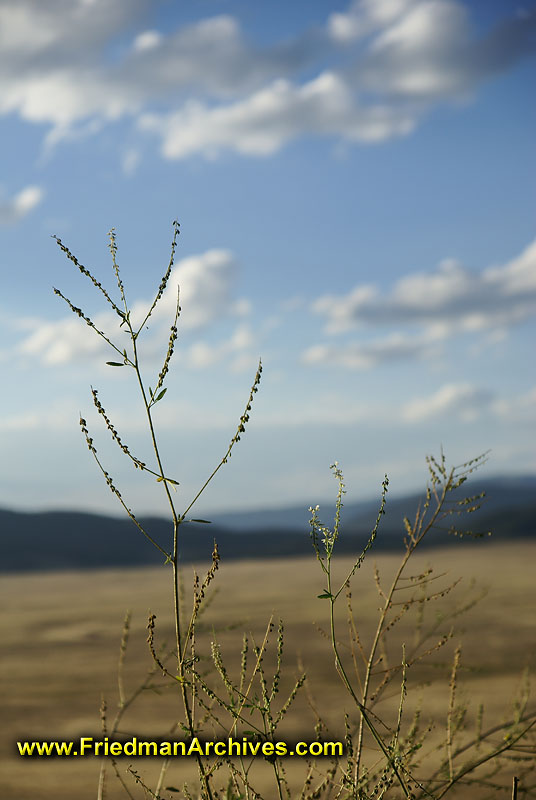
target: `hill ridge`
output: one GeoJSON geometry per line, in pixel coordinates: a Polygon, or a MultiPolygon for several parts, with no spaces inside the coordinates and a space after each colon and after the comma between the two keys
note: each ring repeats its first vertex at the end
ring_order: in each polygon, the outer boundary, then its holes
{"type": "MultiPolygon", "coordinates": [[[[0,539],[3,545],[0,560],[0,573],[14,572],[149,565],[163,563],[164,558],[140,533],[129,519],[76,511],[55,511],[29,512],[0,509],[0,539]]],[[[213,541],[217,540],[222,557],[231,560],[250,558],[286,557],[311,553],[307,508],[294,508],[215,514],[211,525],[184,524],[181,553],[183,563],[209,560],[213,541]]],[[[487,497],[482,509],[467,520],[475,530],[493,530],[495,541],[535,537],[536,475],[472,480],[463,486],[464,493],[476,494],[485,489],[487,497]]],[[[345,504],[340,537],[337,546],[338,553],[359,553],[366,541],[377,516],[380,500],[368,500],[360,503],[345,504]]],[[[388,500],[375,545],[375,549],[397,549],[403,546],[403,516],[413,517],[422,494],[413,493],[388,500]]],[[[139,520],[155,540],[165,549],[169,546],[171,526],[169,521],[155,516],[144,516],[139,520]]],[[[443,532],[434,531],[428,540],[430,545],[446,544],[454,540],[443,532]]],[[[331,524],[333,507],[332,503],[321,506],[321,517],[326,524],[331,524]]]]}

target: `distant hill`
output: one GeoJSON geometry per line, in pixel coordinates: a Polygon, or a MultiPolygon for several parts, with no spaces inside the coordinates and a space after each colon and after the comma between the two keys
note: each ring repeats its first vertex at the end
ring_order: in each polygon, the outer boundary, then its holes
{"type": "MultiPolygon", "coordinates": [[[[507,507],[524,507],[536,503],[536,475],[530,476],[497,477],[486,479],[480,479],[477,474],[473,479],[465,483],[462,487],[464,494],[486,492],[485,506],[488,512],[507,507]]],[[[250,511],[215,513],[210,516],[214,523],[235,531],[242,531],[264,529],[297,529],[307,527],[310,515],[305,504],[277,509],[269,509],[250,511]]],[[[394,497],[389,491],[384,523],[389,519],[401,522],[404,516],[411,516],[423,496],[423,492],[394,497]]],[[[379,506],[379,492],[377,497],[356,503],[344,503],[344,519],[367,525],[374,523],[379,506]]],[[[320,508],[320,513],[327,525],[333,516],[334,502],[323,502],[320,508]]]]}
{"type": "MultiPolygon", "coordinates": [[[[113,567],[158,564],[163,562],[163,557],[140,533],[130,520],[76,512],[56,512],[28,513],[0,509],[0,572],[113,567]]],[[[311,552],[307,509],[302,506],[277,510],[214,514],[212,525],[188,524],[183,527],[181,554],[184,562],[209,561],[213,540],[217,540],[222,558],[229,559],[283,557],[311,552]]],[[[465,527],[468,523],[474,531],[493,531],[493,541],[536,536],[536,475],[471,481],[463,486],[464,494],[476,494],[485,489],[487,497],[482,509],[460,520],[465,527]]],[[[379,503],[377,499],[357,504],[344,505],[341,532],[337,547],[339,553],[361,552],[376,518],[379,503]]],[[[375,549],[398,549],[402,547],[403,517],[413,518],[422,495],[415,494],[388,500],[375,545],[375,549]]],[[[160,518],[142,518],[141,522],[149,533],[165,550],[170,548],[171,530],[170,522],[160,518]]],[[[444,545],[455,540],[444,531],[433,530],[428,545],[444,545]]],[[[320,509],[321,520],[328,525],[332,524],[333,504],[326,503],[320,509]]]]}

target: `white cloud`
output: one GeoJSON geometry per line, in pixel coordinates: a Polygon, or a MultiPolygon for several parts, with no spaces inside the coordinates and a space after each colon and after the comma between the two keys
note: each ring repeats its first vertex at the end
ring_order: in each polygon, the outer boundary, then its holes
{"type": "Polygon", "coordinates": [[[335,12],[330,15],[327,22],[327,29],[330,36],[338,43],[347,44],[362,38],[381,28],[385,27],[395,21],[406,11],[415,4],[415,0],[354,0],[346,12],[335,12]]]}
{"type": "Polygon", "coordinates": [[[198,341],[189,347],[186,353],[186,363],[190,366],[197,369],[204,369],[221,362],[225,359],[229,359],[232,372],[238,373],[254,369],[258,363],[258,354],[253,353],[253,346],[256,345],[256,340],[249,326],[245,324],[239,324],[230,337],[213,345],[203,341],[198,341]]]}
{"type": "Polygon", "coordinates": [[[115,119],[128,111],[134,111],[139,97],[136,87],[125,81],[116,82],[117,71],[107,65],[106,48],[135,19],[145,4],[145,0],[118,1],[95,0],[91,3],[75,0],[52,0],[44,4],[40,0],[6,0],[0,6],[0,114],[16,113],[30,123],[48,123],[54,126],[57,138],[75,123],[95,117],[102,121],[115,119]]]}
{"type": "Polygon", "coordinates": [[[338,135],[349,141],[375,142],[409,133],[413,127],[413,117],[379,104],[370,108],[359,108],[354,101],[352,93],[340,76],[333,72],[325,72],[313,80],[298,87],[283,79],[234,104],[212,108],[198,102],[188,102],[181,111],[168,115],[144,114],[138,122],[140,129],[156,133],[162,137],[162,154],[169,159],[180,159],[199,153],[213,159],[223,150],[230,150],[245,155],[268,156],[278,151],[289,141],[305,134],[326,135],[338,135]]]}
{"type": "Polygon", "coordinates": [[[162,40],[162,36],[158,31],[152,30],[148,30],[136,36],[133,45],[133,49],[138,52],[151,50],[158,46],[162,40]]]}
{"type": "MultiPolygon", "coordinates": [[[[34,329],[19,345],[17,349],[20,354],[37,358],[46,366],[52,366],[69,363],[81,359],[111,353],[109,346],[80,320],[73,316],[53,322],[46,322],[39,320],[35,320],[33,325],[34,329]]],[[[94,323],[99,329],[110,330],[111,326],[116,326],[117,317],[112,313],[106,313],[93,318],[94,323]]]]}
{"type": "Polygon", "coordinates": [[[8,416],[3,416],[0,420],[0,431],[7,432],[14,432],[34,430],[43,425],[42,417],[36,412],[29,412],[8,416]]]}
{"type": "Polygon", "coordinates": [[[407,422],[412,423],[443,417],[456,417],[465,422],[472,422],[479,416],[481,412],[489,410],[493,399],[493,394],[489,391],[470,384],[447,384],[438,389],[435,393],[427,397],[414,399],[404,406],[402,412],[402,419],[407,422]]]}
{"type": "Polygon", "coordinates": [[[17,223],[38,205],[42,200],[44,193],[41,187],[35,186],[28,186],[13,197],[3,202],[0,199],[0,225],[11,225],[17,223]]]}
{"type": "Polygon", "coordinates": [[[217,319],[232,313],[233,307],[232,291],[238,271],[238,266],[232,252],[222,249],[212,249],[202,254],[188,257],[180,261],[173,270],[168,287],[156,311],[157,317],[168,319],[175,310],[177,286],[180,286],[180,299],[182,310],[180,322],[183,329],[197,329],[205,326],[217,319]]]}
{"type": "Polygon", "coordinates": [[[311,80],[298,84],[281,77],[235,102],[217,105],[191,100],[170,114],[142,114],[137,124],[141,129],[155,132],[162,137],[162,154],[169,159],[186,158],[197,153],[213,159],[226,149],[247,156],[270,156],[297,137],[308,135],[339,138],[342,142],[373,143],[410,133],[430,106],[443,99],[466,98],[482,80],[506,68],[530,48],[530,20],[523,25],[519,20],[512,20],[489,37],[476,42],[471,33],[466,7],[452,0],[366,0],[352,4],[348,13],[330,15],[326,31],[336,44],[344,44],[371,34],[375,35],[360,54],[348,53],[347,62],[335,69],[327,69],[311,80]],[[370,101],[371,91],[377,98],[370,101]]]}
{"type": "Polygon", "coordinates": [[[56,63],[74,57],[87,59],[96,48],[100,48],[115,35],[119,35],[126,25],[137,17],[146,5],[146,0],[117,0],[111,3],[107,0],[94,0],[90,3],[82,0],[48,0],[46,4],[39,0],[4,0],[0,6],[0,52],[5,63],[18,56],[20,63],[25,63],[25,69],[29,71],[37,65],[43,66],[47,63],[56,63]]]}
{"type": "Polygon", "coordinates": [[[38,0],[9,0],[0,6],[0,114],[17,113],[25,120],[34,123],[49,123],[54,127],[53,142],[70,133],[70,127],[96,119],[106,123],[136,113],[159,98],[176,103],[177,92],[207,91],[217,96],[227,95],[254,88],[283,71],[299,67],[300,54],[280,50],[256,52],[245,44],[237,21],[227,14],[205,19],[181,27],[165,36],[155,30],[145,30],[135,37],[131,49],[119,51],[119,57],[110,62],[106,52],[143,11],[151,8],[147,0],[95,0],[91,5],[73,0],[50,0],[45,5],[38,0]]]}
{"type": "MultiPolygon", "coordinates": [[[[180,286],[181,315],[179,325],[181,331],[200,330],[225,317],[245,317],[250,307],[246,300],[234,300],[232,293],[238,267],[231,252],[221,249],[214,249],[180,260],[173,269],[166,289],[151,317],[150,323],[155,327],[146,344],[148,355],[160,353],[162,335],[169,328],[174,316],[177,297],[177,286],[180,286]]],[[[39,359],[44,365],[52,366],[69,363],[79,359],[104,355],[116,361],[108,344],[75,316],[70,316],[56,321],[26,320],[22,328],[30,331],[18,345],[18,353],[39,359]]],[[[224,356],[232,357],[233,368],[240,370],[245,363],[244,355],[248,355],[250,364],[252,357],[247,351],[253,341],[247,324],[243,323],[237,327],[229,340],[214,348],[201,344],[192,346],[186,361],[193,367],[208,366],[224,356]]],[[[97,328],[109,334],[113,342],[119,321],[115,313],[107,311],[91,318],[97,328]]],[[[132,305],[132,321],[141,325],[153,299],[136,300],[132,305]]]]}
{"type": "Polygon", "coordinates": [[[466,34],[466,9],[462,6],[449,0],[427,0],[423,2],[406,4],[405,14],[382,32],[375,40],[373,46],[373,51],[382,51],[392,49],[399,52],[423,54],[437,52],[437,49],[449,48],[456,37],[460,38],[466,34]]]}
{"type": "Polygon", "coordinates": [[[380,339],[365,343],[355,342],[341,346],[321,344],[309,347],[302,355],[303,363],[311,365],[337,365],[356,370],[366,369],[403,360],[412,360],[416,358],[423,358],[435,356],[437,351],[433,343],[422,337],[411,337],[395,333],[380,339]]]}
{"type": "MultiPolygon", "coordinates": [[[[40,432],[52,431],[57,432],[68,430],[76,430],[78,417],[78,405],[74,399],[64,396],[59,399],[44,403],[38,400],[34,405],[36,410],[30,408],[23,410],[21,409],[12,414],[4,413],[0,419],[0,432],[7,433],[21,433],[33,431],[40,432]]],[[[30,394],[24,400],[31,400],[30,394]]]]}
{"type": "Polygon", "coordinates": [[[421,325],[429,336],[439,339],[459,333],[509,327],[536,314],[536,239],[518,257],[503,265],[490,267],[480,272],[473,271],[452,260],[445,260],[433,271],[408,275],[399,280],[388,294],[382,296],[376,287],[368,285],[358,286],[343,296],[325,295],[313,302],[312,310],[326,319],[326,332],[332,335],[361,326],[375,327],[383,325],[421,325]]]}
{"type": "Polygon", "coordinates": [[[140,162],[141,158],[139,150],[132,148],[128,148],[124,153],[122,159],[122,165],[123,171],[125,175],[130,176],[134,174],[140,162]]]}
{"type": "Polygon", "coordinates": [[[526,420],[536,420],[536,386],[519,396],[498,398],[493,404],[493,411],[500,417],[513,421],[526,420]]]}
{"type": "Polygon", "coordinates": [[[324,295],[314,301],[312,308],[314,312],[327,317],[326,332],[331,333],[339,333],[354,328],[356,323],[356,316],[361,308],[374,303],[378,295],[377,289],[371,285],[362,285],[356,287],[347,294],[342,296],[324,295]]]}
{"type": "Polygon", "coordinates": [[[400,20],[386,30],[374,41],[366,68],[365,82],[371,89],[420,96],[440,96],[451,93],[463,92],[472,87],[472,77],[463,63],[456,58],[469,43],[466,18],[466,9],[457,4],[443,0],[430,0],[417,4],[400,20]]]}
{"type": "Polygon", "coordinates": [[[324,30],[305,31],[281,43],[261,46],[247,40],[235,18],[225,14],[193,22],[166,32],[146,28],[131,36],[132,46],[122,44],[126,33],[153,8],[149,0],[48,0],[5,0],[0,7],[0,114],[17,114],[27,122],[53,126],[46,139],[49,146],[73,135],[73,127],[87,135],[98,133],[104,125],[126,116],[139,117],[139,127],[153,130],[163,138],[162,153],[169,158],[184,158],[198,152],[210,158],[225,150],[251,156],[269,156],[298,136],[315,135],[352,143],[377,142],[411,132],[428,109],[443,99],[465,98],[480,82],[508,69],[530,51],[534,16],[513,16],[479,39],[470,28],[466,7],[455,0],[355,0],[346,11],[329,15],[324,30]],[[164,111],[151,113],[155,103],[164,111]]]}
{"type": "Polygon", "coordinates": [[[353,4],[345,22],[338,22],[352,39],[372,32],[376,33],[362,58],[356,60],[350,72],[361,88],[380,93],[386,98],[396,96],[398,100],[419,101],[422,109],[443,98],[466,97],[484,80],[506,69],[533,49],[532,39],[535,17],[530,15],[524,19],[513,17],[507,19],[480,39],[475,37],[470,24],[468,6],[454,0],[365,0],[353,4]]]}

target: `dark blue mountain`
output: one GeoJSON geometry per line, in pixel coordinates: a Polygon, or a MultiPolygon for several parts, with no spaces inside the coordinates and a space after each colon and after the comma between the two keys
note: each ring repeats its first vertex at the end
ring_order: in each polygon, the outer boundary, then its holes
{"type": "MultiPolygon", "coordinates": [[[[38,570],[81,569],[162,564],[165,558],[138,530],[131,520],[77,512],[54,512],[30,513],[0,510],[0,572],[38,570]]],[[[214,539],[217,540],[221,556],[228,560],[306,555],[311,552],[307,507],[296,507],[249,512],[213,514],[211,525],[189,523],[182,527],[181,560],[185,562],[209,562],[214,539]]],[[[492,542],[535,537],[536,533],[536,475],[481,480],[476,477],[462,486],[458,498],[487,491],[481,510],[461,518],[450,518],[460,524],[462,531],[469,524],[474,533],[492,531],[492,542]]],[[[337,550],[339,554],[360,553],[376,520],[379,504],[378,499],[356,504],[345,504],[337,550]]],[[[402,550],[405,516],[412,520],[422,496],[415,494],[388,500],[375,545],[376,550],[402,550]]],[[[169,521],[154,517],[140,520],[147,532],[167,551],[171,548],[171,526],[169,521]]],[[[432,530],[426,541],[431,546],[445,545],[456,540],[445,530],[432,530]]],[[[321,508],[321,518],[326,525],[332,524],[333,504],[326,503],[321,508]]],[[[442,523],[447,529],[449,520],[442,523]]]]}

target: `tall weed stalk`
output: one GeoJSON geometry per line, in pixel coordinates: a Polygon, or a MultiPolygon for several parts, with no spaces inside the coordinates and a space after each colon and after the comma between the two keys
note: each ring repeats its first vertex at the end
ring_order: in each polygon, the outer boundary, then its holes
{"type": "MultiPolygon", "coordinates": [[[[521,796],[535,796],[534,781],[526,779],[534,765],[530,736],[536,721],[526,685],[517,701],[511,718],[483,730],[481,709],[472,732],[467,731],[467,708],[457,702],[461,654],[459,645],[453,655],[444,737],[431,736],[418,704],[407,721],[408,676],[415,667],[446,648],[453,637],[453,622],[477,601],[474,597],[430,621],[426,609],[449,595],[456,585],[429,569],[413,575],[407,566],[424,539],[450,520],[449,534],[476,535],[460,529],[451,521],[478,508],[483,495],[460,496],[459,488],[485,460],[485,455],[449,469],[442,453],[439,459],[428,458],[430,484],[412,522],[405,518],[404,554],[394,574],[387,583],[376,568],[375,579],[380,608],[375,631],[367,644],[362,639],[353,605],[352,585],[377,537],[387,498],[388,478],[384,480],[378,516],[368,541],[345,574],[336,578],[336,546],[340,535],[345,480],[337,462],[331,468],[338,485],[333,528],[321,523],[318,506],[310,509],[311,540],[326,583],[318,598],[327,604],[328,637],[336,672],[351,706],[344,714],[345,757],[308,761],[301,789],[296,795],[288,778],[284,759],[276,752],[266,759],[274,777],[271,791],[265,797],[313,799],[438,798],[469,782],[491,792],[504,788],[505,758],[516,758],[516,791],[521,796]],[[406,619],[412,619],[413,641],[405,642],[397,654],[391,643],[393,633],[406,619]],[[348,641],[340,636],[341,617],[336,610],[345,599],[348,641]],[[378,706],[396,690],[390,713],[379,715],[378,706]]],[[[154,668],[130,695],[124,689],[123,668],[131,620],[125,619],[118,673],[118,705],[114,720],[109,718],[106,702],[100,710],[104,734],[117,735],[122,717],[160,673],[175,688],[183,710],[177,730],[186,739],[242,736],[258,743],[276,742],[280,727],[304,686],[317,719],[310,732],[319,740],[329,729],[310,693],[303,670],[294,682],[283,681],[284,625],[270,619],[261,642],[244,633],[237,676],[226,664],[215,634],[208,653],[199,651],[200,622],[220,560],[216,542],[205,578],[195,575],[192,600],[188,608],[179,563],[183,524],[208,522],[189,514],[223,465],[227,463],[249,420],[253,401],[261,380],[262,366],[260,361],[242,414],[225,452],[199,489],[179,512],[175,491],[180,483],[163,463],[153,414],[154,405],[163,401],[167,391],[166,380],[175,348],[181,309],[179,287],[166,352],[151,385],[146,382],[139,355],[139,340],[164,293],[169,290],[180,226],[175,221],[169,262],[151,304],[138,320],[134,320],[119,270],[115,230],[109,232],[109,247],[117,288],[116,300],[58,237],[53,237],[66,256],[103,297],[117,317],[119,330],[127,333],[128,348],[117,342],[59,290],[54,291],[114,352],[109,367],[131,369],[142,403],[152,446],[151,465],[134,455],[108,414],[96,389],[91,389],[93,403],[111,437],[136,469],[146,473],[160,484],[172,521],[170,542],[159,543],[134,514],[98,454],[86,420],[80,416],[80,426],[89,450],[109,487],[139,531],[160,554],[170,573],[173,595],[174,645],[167,653],[157,642],[156,616],[148,617],[148,642],[154,668]],[[286,687],[284,699],[278,699],[283,682],[286,687]]],[[[196,752],[198,785],[168,786],[165,779],[171,761],[165,758],[154,789],[132,766],[123,772],[115,759],[109,759],[124,793],[132,799],[139,786],[144,796],[160,800],[169,797],[239,800],[262,797],[255,788],[251,759],[207,756],[196,752]]],[[[97,796],[105,797],[105,765],[103,761],[97,796]]]]}

